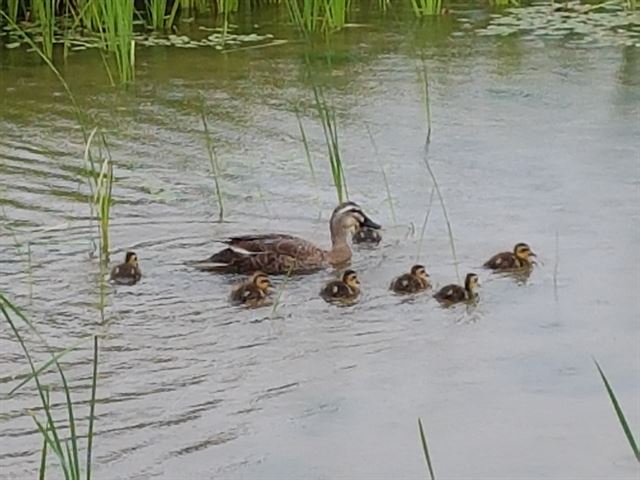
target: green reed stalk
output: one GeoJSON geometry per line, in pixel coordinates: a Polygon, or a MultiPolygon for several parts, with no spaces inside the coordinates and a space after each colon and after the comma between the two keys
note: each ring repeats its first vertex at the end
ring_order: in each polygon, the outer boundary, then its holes
{"type": "Polygon", "coordinates": [[[297,110],[295,111],[296,117],[298,124],[302,142],[304,147],[305,155],[307,162],[311,175],[314,186],[317,186],[317,180],[314,166],[310,151],[308,140],[303,125],[301,118],[297,110]]]}
{"type": "Polygon", "coordinates": [[[365,127],[367,131],[370,141],[374,150],[376,161],[381,171],[382,176],[385,187],[387,197],[387,201],[389,205],[392,219],[395,227],[397,224],[397,219],[393,203],[393,199],[385,169],[383,165],[380,160],[377,145],[374,138],[368,123],[365,121],[365,127]]]}
{"type": "Polygon", "coordinates": [[[220,167],[217,155],[212,141],[207,122],[204,101],[203,101],[201,113],[201,118],[204,132],[207,151],[210,161],[218,206],[219,220],[221,223],[224,219],[224,205],[220,179],[221,175],[220,167]]]}
{"type": "Polygon", "coordinates": [[[640,452],[626,418],[609,382],[598,362],[594,359],[595,364],[606,389],[611,402],[616,413],[617,417],[633,453],[637,461],[640,463],[640,452]]]}
{"type": "Polygon", "coordinates": [[[425,106],[427,126],[427,143],[430,143],[431,139],[432,125],[429,89],[429,85],[428,74],[427,70],[426,63],[423,56],[421,59],[421,69],[420,71],[423,82],[423,90],[425,106]]]}
{"type": "Polygon", "coordinates": [[[425,434],[421,419],[418,417],[418,422],[420,438],[423,451],[429,472],[430,478],[431,480],[435,480],[435,476],[432,465],[431,459],[425,434]]]}
{"type": "Polygon", "coordinates": [[[40,28],[40,32],[42,37],[42,50],[48,59],[52,59],[53,53],[53,36],[54,32],[55,10],[54,0],[33,0],[31,6],[32,10],[40,28]]]}
{"type": "Polygon", "coordinates": [[[443,4],[442,0],[411,0],[411,4],[415,14],[418,17],[430,16],[434,16],[441,15],[443,10],[443,4]]]}
{"type": "Polygon", "coordinates": [[[449,239],[456,275],[459,282],[461,281],[453,233],[451,224],[445,204],[443,196],[441,192],[436,178],[428,159],[428,152],[429,142],[425,146],[424,162],[432,181],[441,205],[447,227],[449,239]]]}
{"type": "Polygon", "coordinates": [[[7,5],[6,9],[7,15],[11,20],[13,23],[17,22],[18,14],[18,9],[20,1],[21,0],[7,0],[7,5]]]}
{"type": "Polygon", "coordinates": [[[418,263],[420,259],[421,250],[425,233],[432,208],[434,198],[435,194],[435,187],[432,187],[431,192],[429,197],[429,201],[425,215],[425,217],[422,225],[417,247],[416,256],[416,263],[418,263]]]}
{"type": "Polygon", "coordinates": [[[155,30],[162,30],[165,26],[165,14],[167,6],[167,0],[148,0],[145,4],[147,10],[147,14],[150,26],[155,30]]]}
{"type": "Polygon", "coordinates": [[[340,153],[337,124],[335,110],[329,106],[320,87],[314,84],[313,89],[315,106],[319,116],[325,138],[331,170],[331,172],[339,203],[341,203],[349,197],[341,154],[340,153]]]}
{"type": "Polygon", "coordinates": [[[133,23],[134,5],[133,0],[103,0],[99,2],[101,23],[104,28],[100,32],[103,44],[108,51],[112,52],[116,65],[116,70],[119,75],[120,82],[123,83],[133,82],[135,74],[135,42],[133,39],[133,23]]]}
{"type": "MultiPolygon", "coordinates": [[[[28,318],[4,295],[0,293],[0,311],[16,337],[30,366],[29,380],[33,379],[42,403],[42,408],[46,418],[45,424],[39,421],[35,414],[31,414],[35,424],[42,437],[46,447],[43,446],[39,471],[40,478],[44,478],[46,470],[46,450],[50,449],[58,459],[64,478],[70,480],[80,480],[81,472],[78,446],[80,437],[76,428],[75,411],[70,392],[70,388],[63,370],[58,360],[64,353],[53,354],[44,340],[28,318]],[[67,427],[69,431],[69,438],[63,440],[59,427],[53,418],[52,406],[50,401],[48,388],[40,382],[39,375],[53,364],[56,368],[62,381],[62,389],[65,396],[65,403],[67,410],[67,427]],[[45,345],[51,356],[50,360],[42,367],[36,368],[28,348],[16,325],[14,317],[20,319],[45,345]]],[[[97,380],[97,367],[98,357],[97,352],[98,342],[94,339],[94,362],[92,380],[92,402],[95,403],[95,391],[97,380]]],[[[87,440],[92,443],[93,431],[93,419],[94,413],[93,408],[90,412],[90,427],[87,440]]],[[[19,386],[13,389],[9,395],[13,394],[21,386],[26,383],[22,382],[19,386]]],[[[85,467],[88,475],[91,469],[89,462],[85,467]]],[[[75,349],[77,345],[65,350],[65,354],[75,349]]]]}

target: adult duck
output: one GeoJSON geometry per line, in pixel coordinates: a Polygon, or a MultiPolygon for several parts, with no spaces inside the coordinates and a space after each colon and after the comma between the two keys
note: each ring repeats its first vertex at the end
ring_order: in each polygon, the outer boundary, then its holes
{"type": "Polygon", "coordinates": [[[363,227],[381,229],[380,225],[372,221],[363,211],[359,205],[353,202],[344,202],[334,209],[329,222],[331,238],[331,248],[327,251],[300,237],[284,234],[257,234],[231,237],[223,241],[228,247],[216,253],[203,262],[196,262],[195,267],[203,270],[230,273],[245,273],[259,271],[269,274],[293,274],[309,272],[329,266],[338,266],[346,264],[351,259],[352,253],[349,243],[351,236],[363,227]]]}

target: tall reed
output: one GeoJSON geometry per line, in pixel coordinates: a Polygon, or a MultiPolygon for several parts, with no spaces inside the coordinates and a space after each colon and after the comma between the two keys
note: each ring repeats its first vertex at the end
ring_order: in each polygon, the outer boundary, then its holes
{"type": "Polygon", "coordinates": [[[322,88],[314,83],[313,90],[315,106],[322,126],[326,144],[333,182],[336,190],[338,200],[339,204],[349,198],[348,191],[340,149],[339,144],[338,130],[335,109],[329,105],[325,98],[322,88]]]}
{"type": "Polygon", "coordinates": [[[221,176],[221,171],[217,155],[210,134],[206,117],[206,108],[205,108],[204,99],[202,102],[201,117],[205,139],[205,143],[212,171],[212,175],[214,180],[215,191],[218,205],[218,219],[220,222],[224,221],[224,203],[220,180],[221,176]]]}
{"type": "MultiPolygon", "coordinates": [[[[29,319],[4,294],[0,293],[0,311],[17,341],[20,345],[30,370],[28,381],[33,380],[42,405],[42,409],[45,419],[39,419],[35,413],[31,414],[34,423],[43,440],[43,447],[41,451],[39,474],[40,478],[44,478],[47,471],[47,461],[48,449],[52,452],[58,460],[62,476],[67,480],[80,480],[82,473],[80,457],[80,444],[81,436],[77,430],[76,413],[76,406],[73,402],[70,387],[65,374],[58,360],[63,355],[50,353],[51,358],[44,367],[36,368],[32,355],[17,325],[17,320],[21,320],[42,342],[46,344],[29,319]],[[41,383],[39,375],[54,364],[60,377],[65,400],[64,405],[66,409],[66,422],[61,422],[54,419],[53,407],[47,387],[41,383]]],[[[87,480],[91,479],[91,451],[90,447],[93,436],[93,427],[95,416],[95,408],[98,356],[98,336],[93,334],[94,364],[92,369],[89,423],[87,438],[87,459],[84,466],[87,480]]],[[[68,348],[65,353],[72,351],[68,348]]],[[[11,394],[15,393],[16,387],[11,394]]]]}
{"type": "Polygon", "coordinates": [[[431,16],[435,16],[443,14],[443,0],[411,0],[411,4],[415,14],[418,17],[431,16]]]}
{"type": "Polygon", "coordinates": [[[285,0],[288,12],[293,23],[304,33],[319,32],[319,31],[326,32],[343,28],[346,24],[348,11],[350,4],[350,0],[285,0]]]}
{"type": "Polygon", "coordinates": [[[54,26],[55,18],[55,0],[32,0],[31,5],[32,10],[40,28],[40,32],[42,39],[42,50],[48,59],[52,59],[53,55],[54,26]]]}
{"type": "Polygon", "coordinates": [[[427,465],[430,477],[431,480],[435,480],[435,476],[430,455],[428,447],[427,441],[422,422],[420,418],[418,418],[418,424],[421,443],[423,451],[427,465]]]}
{"type": "Polygon", "coordinates": [[[365,126],[371,143],[374,151],[375,157],[382,174],[384,184],[391,215],[394,226],[397,225],[397,219],[394,206],[390,187],[384,166],[381,162],[379,156],[377,145],[368,123],[365,122],[365,126]]]}
{"type": "Polygon", "coordinates": [[[608,380],[598,362],[594,358],[594,362],[602,380],[617,416],[618,420],[625,435],[632,451],[637,461],[640,463],[640,451],[638,448],[631,429],[619,403],[608,380]]]}
{"type": "Polygon", "coordinates": [[[91,205],[92,215],[96,217],[98,221],[98,226],[100,249],[100,259],[107,262],[109,258],[110,240],[109,228],[110,226],[110,211],[112,203],[113,173],[113,167],[106,140],[102,135],[102,144],[104,145],[107,155],[100,164],[94,160],[91,154],[92,144],[98,129],[96,126],[91,132],[85,145],[84,162],[88,169],[89,177],[89,186],[92,196],[91,205]]]}
{"type": "Polygon", "coordinates": [[[99,2],[100,9],[99,9],[102,27],[100,33],[103,44],[112,55],[115,60],[116,68],[121,83],[126,83],[134,81],[135,71],[135,42],[133,39],[133,26],[134,4],[133,0],[103,0],[99,2]]]}

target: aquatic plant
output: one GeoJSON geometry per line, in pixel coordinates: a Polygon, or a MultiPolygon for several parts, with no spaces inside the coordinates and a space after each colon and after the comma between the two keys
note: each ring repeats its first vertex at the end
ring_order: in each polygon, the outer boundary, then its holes
{"type": "Polygon", "coordinates": [[[84,466],[85,478],[91,480],[92,458],[98,366],[98,334],[86,337],[72,347],[55,354],[47,347],[51,358],[41,366],[37,368],[29,349],[17,325],[17,320],[21,320],[36,337],[46,344],[31,322],[18,307],[13,304],[4,294],[0,293],[0,311],[20,346],[31,371],[22,382],[11,390],[10,396],[33,379],[41,402],[44,419],[39,419],[33,411],[30,414],[43,441],[40,461],[39,478],[44,479],[46,475],[48,453],[49,449],[56,457],[63,477],[67,480],[80,480],[82,473],[80,457],[80,441],[82,437],[77,429],[77,407],[73,402],[70,388],[65,374],[59,362],[61,357],[76,349],[80,344],[93,339],[93,359],[87,435],[87,453],[84,466]],[[55,420],[49,387],[41,383],[39,376],[54,365],[61,379],[67,415],[66,424],[55,420]]]}
{"type": "Polygon", "coordinates": [[[417,17],[441,15],[443,11],[443,0],[411,0],[411,4],[414,12],[417,17]]]}
{"type": "Polygon", "coordinates": [[[397,225],[397,219],[394,206],[390,187],[384,166],[380,161],[379,156],[377,145],[374,138],[368,123],[365,122],[365,127],[367,131],[370,141],[374,150],[374,154],[382,175],[386,193],[391,215],[394,226],[397,225]]]}
{"type": "Polygon", "coordinates": [[[422,448],[424,454],[428,469],[431,480],[435,480],[435,476],[428,447],[427,441],[422,422],[420,418],[418,418],[418,425],[422,448]]]}
{"type": "Polygon", "coordinates": [[[347,18],[347,12],[350,4],[349,0],[284,0],[292,22],[304,33],[307,34],[321,31],[326,33],[335,30],[341,29],[345,26],[347,18]]]}
{"type": "Polygon", "coordinates": [[[147,15],[147,24],[155,30],[159,30],[170,29],[173,25],[181,2],[174,1],[172,6],[170,12],[167,12],[167,0],[150,0],[146,3],[147,15]]]}
{"type": "Polygon", "coordinates": [[[224,207],[223,196],[220,183],[221,171],[214,145],[213,145],[206,118],[206,110],[204,100],[202,100],[201,118],[205,137],[205,143],[212,171],[212,175],[214,180],[215,191],[218,205],[218,218],[221,223],[224,219],[224,207]]]}
{"type": "Polygon", "coordinates": [[[322,88],[317,85],[313,85],[313,90],[315,106],[317,112],[322,126],[328,153],[328,157],[331,169],[331,173],[339,204],[349,198],[343,164],[339,146],[338,129],[335,110],[326,100],[322,88]]]}
{"type": "Polygon", "coordinates": [[[55,0],[32,0],[32,10],[35,18],[40,28],[40,35],[42,39],[42,50],[48,59],[52,59],[53,53],[54,22],[55,18],[55,0]]]}
{"type": "Polygon", "coordinates": [[[609,382],[598,362],[594,358],[594,362],[606,389],[608,395],[616,413],[617,417],[633,453],[637,461],[640,463],[640,452],[634,438],[633,434],[626,418],[609,382]]]}

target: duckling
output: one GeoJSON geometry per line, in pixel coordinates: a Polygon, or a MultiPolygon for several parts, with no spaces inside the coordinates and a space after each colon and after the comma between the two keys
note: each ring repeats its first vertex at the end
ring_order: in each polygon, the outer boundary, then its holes
{"type": "Polygon", "coordinates": [[[248,280],[234,287],[231,293],[231,298],[232,302],[250,307],[257,307],[267,305],[271,302],[268,295],[273,285],[267,275],[261,272],[255,272],[248,280]]]}
{"type": "Polygon", "coordinates": [[[132,285],[138,282],[141,277],[141,270],[139,267],[137,255],[132,251],[127,251],[125,257],[125,262],[114,267],[111,271],[110,278],[112,282],[125,285],[132,285]]]}
{"type": "Polygon", "coordinates": [[[406,273],[398,277],[393,280],[390,287],[395,293],[408,294],[421,292],[431,287],[429,280],[429,275],[423,265],[415,265],[411,268],[410,273],[406,273]]]}
{"type": "Polygon", "coordinates": [[[531,257],[536,257],[536,253],[532,252],[528,244],[524,243],[517,243],[512,252],[502,252],[495,255],[485,262],[483,267],[498,271],[504,271],[530,268],[534,262],[531,257]]]}
{"type": "Polygon", "coordinates": [[[460,302],[476,300],[477,296],[476,289],[479,284],[479,279],[477,275],[473,273],[467,273],[465,280],[465,284],[464,289],[461,285],[451,284],[440,289],[434,296],[438,301],[444,304],[449,305],[460,302]]]}
{"type": "Polygon", "coordinates": [[[351,270],[346,270],[342,275],[340,280],[335,280],[327,283],[320,293],[323,298],[328,301],[337,300],[354,300],[360,294],[360,282],[355,271],[351,270]]]}
{"type": "Polygon", "coordinates": [[[372,228],[366,227],[361,228],[353,235],[352,240],[354,244],[361,244],[378,245],[382,239],[380,234],[378,230],[372,228]]]}

